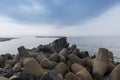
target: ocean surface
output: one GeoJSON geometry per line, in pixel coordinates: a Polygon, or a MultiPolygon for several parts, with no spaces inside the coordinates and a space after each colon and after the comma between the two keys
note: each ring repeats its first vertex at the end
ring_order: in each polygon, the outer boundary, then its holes
{"type": "MultiPolygon", "coordinates": [[[[114,57],[115,61],[119,61],[120,63],[120,37],[114,36],[115,37],[110,37],[106,36],[102,37],[98,36],[100,37],[91,36],[88,36],[84,37],[68,37],[67,39],[70,44],[71,47],[72,44],[76,44],[77,46],[80,50],[81,51],[87,51],[92,55],[97,53],[99,48],[106,48],[110,50],[108,51],[112,51],[114,53],[114,57]]],[[[0,42],[0,54],[7,53],[14,54],[18,53],[17,48],[21,46],[25,46],[26,48],[31,49],[34,47],[36,47],[40,45],[41,44],[47,44],[55,40],[56,39],[58,38],[37,38],[33,36],[28,36],[30,37],[19,37],[18,39],[14,39],[9,41],[0,42]]]]}

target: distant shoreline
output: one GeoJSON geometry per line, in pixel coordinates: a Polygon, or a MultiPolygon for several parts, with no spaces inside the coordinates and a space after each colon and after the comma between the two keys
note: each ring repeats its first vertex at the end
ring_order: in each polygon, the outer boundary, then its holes
{"type": "Polygon", "coordinates": [[[16,38],[0,38],[0,42],[9,41],[13,39],[18,39],[16,38]]]}
{"type": "Polygon", "coordinates": [[[63,38],[61,37],[67,38],[64,36],[34,36],[37,38],[63,38]]]}

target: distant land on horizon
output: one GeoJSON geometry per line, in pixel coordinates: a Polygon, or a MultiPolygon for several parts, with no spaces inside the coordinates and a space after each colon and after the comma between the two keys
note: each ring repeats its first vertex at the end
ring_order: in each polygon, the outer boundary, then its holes
{"type": "Polygon", "coordinates": [[[13,39],[18,39],[16,38],[0,38],[0,42],[7,41],[9,41],[13,39]]]}
{"type": "Polygon", "coordinates": [[[36,38],[60,38],[64,37],[67,38],[64,36],[36,36],[36,38]]]}

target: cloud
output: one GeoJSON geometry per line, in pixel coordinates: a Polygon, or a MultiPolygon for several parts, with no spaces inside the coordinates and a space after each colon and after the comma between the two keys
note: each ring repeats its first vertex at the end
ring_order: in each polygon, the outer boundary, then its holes
{"type": "Polygon", "coordinates": [[[45,6],[44,6],[40,3],[37,2],[37,0],[29,0],[28,3],[30,4],[22,4],[18,5],[18,7],[14,9],[19,9],[19,12],[25,14],[23,15],[28,14],[26,15],[30,14],[28,15],[38,13],[40,13],[38,14],[45,13],[46,9],[45,6]]]}
{"type": "Polygon", "coordinates": [[[117,5],[107,11],[102,15],[98,17],[94,18],[91,19],[82,24],[79,24],[70,26],[60,27],[55,25],[49,24],[31,24],[33,25],[29,24],[25,24],[18,22],[15,20],[9,17],[5,16],[0,16],[0,34],[5,35],[9,35],[7,36],[12,35],[55,35],[72,36],[84,36],[91,35],[95,36],[102,35],[120,35],[120,21],[119,23],[120,19],[120,5],[117,5]]]}
{"type": "Polygon", "coordinates": [[[63,34],[74,36],[85,36],[89,35],[98,36],[105,36],[105,35],[109,36],[114,35],[112,36],[116,35],[120,36],[120,30],[119,32],[120,28],[120,21],[119,23],[120,19],[120,14],[119,16],[120,12],[120,5],[117,5],[107,11],[102,15],[96,18],[91,19],[83,24],[79,24],[75,26],[68,27],[64,27],[62,30],[64,33],[63,34]]]}
{"type": "Polygon", "coordinates": [[[1,36],[6,36],[15,35],[13,36],[18,35],[39,35],[37,34],[42,35],[44,35],[53,34],[54,30],[55,29],[51,27],[54,27],[46,24],[34,25],[32,25],[22,24],[15,21],[8,17],[2,16],[0,16],[0,32],[1,36]]]}
{"type": "Polygon", "coordinates": [[[37,24],[41,23],[42,24],[49,24],[58,26],[62,27],[76,25],[84,23],[89,20],[96,17],[100,16],[109,9],[120,2],[119,0],[4,0],[0,1],[0,14],[3,15],[3,14],[10,17],[15,19],[15,20],[20,22],[22,23],[37,24]]]}

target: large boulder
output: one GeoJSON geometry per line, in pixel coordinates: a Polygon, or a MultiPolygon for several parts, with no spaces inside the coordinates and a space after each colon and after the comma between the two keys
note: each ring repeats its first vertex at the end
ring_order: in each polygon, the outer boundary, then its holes
{"type": "Polygon", "coordinates": [[[21,70],[21,63],[16,63],[12,69],[13,71],[17,72],[21,70]]]}
{"type": "Polygon", "coordinates": [[[33,58],[26,58],[23,60],[23,64],[25,67],[25,71],[29,73],[33,74],[33,75],[38,77],[43,75],[44,73],[44,72],[40,64],[33,58]]]}
{"type": "Polygon", "coordinates": [[[58,64],[56,62],[52,61],[50,61],[50,60],[46,58],[47,59],[42,59],[41,63],[40,63],[43,68],[48,69],[52,69],[58,64]]]}
{"type": "Polygon", "coordinates": [[[67,48],[63,48],[58,54],[64,56],[66,56],[68,52],[67,48]]]}
{"type": "Polygon", "coordinates": [[[57,39],[50,44],[50,45],[56,52],[60,52],[63,48],[67,48],[69,46],[69,42],[68,44],[66,37],[62,37],[58,39],[57,39]]]}
{"type": "Polygon", "coordinates": [[[110,75],[110,80],[120,80],[120,64],[116,66],[113,70],[110,75]]]}
{"type": "Polygon", "coordinates": [[[69,72],[65,75],[65,79],[69,80],[73,80],[73,78],[75,74],[71,72],[69,72]]]}
{"type": "Polygon", "coordinates": [[[0,80],[9,80],[9,79],[3,76],[0,76],[0,80]]]}
{"type": "Polygon", "coordinates": [[[42,60],[47,58],[46,57],[44,54],[39,54],[36,58],[36,59],[40,64],[42,60]]]}
{"type": "Polygon", "coordinates": [[[108,49],[102,48],[100,48],[97,55],[96,56],[93,66],[93,76],[98,79],[103,77],[106,72],[108,68],[108,62],[109,64],[108,57],[108,49]]]}
{"type": "MultiPolygon", "coordinates": [[[[71,67],[72,71],[74,72],[76,77],[81,78],[83,80],[93,80],[92,76],[91,75],[87,70],[86,68],[81,65],[80,65],[76,63],[74,63],[71,67]]],[[[78,80],[77,78],[76,80],[78,80]]]]}
{"type": "Polygon", "coordinates": [[[86,63],[84,62],[87,62],[83,59],[80,59],[79,57],[74,54],[70,54],[69,56],[69,60],[73,63],[77,63],[81,65],[85,65],[86,63]]]}
{"type": "Polygon", "coordinates": [[[60,56],[56,53],[55,53],[51,54],[51,55],[48,59],[55,62],[59,62],[60,60],[60,56]]]}
{"type": "Polygon", "coordinates": [[[54,72],[62,75],[63,77],[64,75],[67,71],[68,70],[67,65],[63,62],[58,63],[57,65],[53,70],[54,72]]]}
{"type": "Polygon", "coordinates": [[[20,57],[26,57],[29,53],[27,49],[23,46],[22,46],[18,48],[18,50],[20,57]]]}

